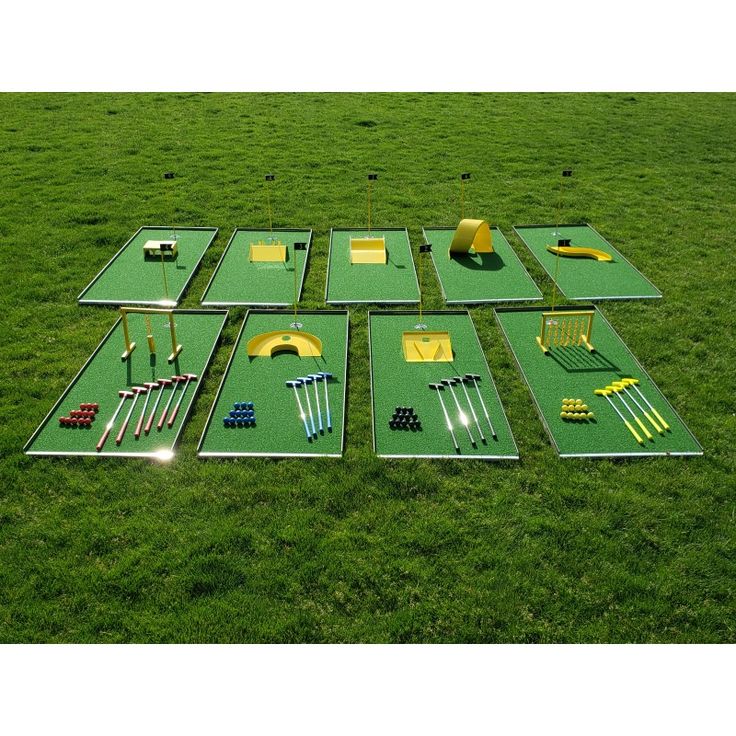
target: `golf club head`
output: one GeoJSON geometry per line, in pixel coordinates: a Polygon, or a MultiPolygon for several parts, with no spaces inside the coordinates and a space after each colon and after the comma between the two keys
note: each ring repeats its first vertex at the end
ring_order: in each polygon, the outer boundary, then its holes
{"type": "Polygon", "coordinates": [[[129,398],[135,395],[132,391],[122,390],[120,391],[119,392],[119,397],[122,398],[129,398]]]}
{"type": "Polygon", "coordinates": [[[310,385],[313,382],[311,378],[307,376],[303,377],[298,377],[298,380],[302,383],[306,385],[310,385]]]}
{"type": "Polygon", "coordinates": [[[320,374],[308,374],[308,377],[314,381],[314,382],[318,382],[323,380],[323,376],[320,374]]]}
{"type": "Polygon", "coordinates": [[[334,377],[333,376],[333,374],[329,372],[327,372],[321,371],[320,374],[324,379],[326,381],[330,378],[334,377]]]}

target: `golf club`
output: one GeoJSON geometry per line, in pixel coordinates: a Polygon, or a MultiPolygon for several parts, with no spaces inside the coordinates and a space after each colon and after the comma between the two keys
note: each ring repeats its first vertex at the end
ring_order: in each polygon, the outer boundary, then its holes
{"type": "Polygon", "coordinates": [[[301,385],[300,381],[296,380],[292,381],[286,381],[286,386],[294,388],[294,394],[295,394],[299,410],[300,417],[303,422],[308,441],[311,441],[311,436],[306,418],[301,402],[298,391],[298,386],[301,385]]]}
{"type": "Polygon", "coordinates": [[[454,379],[441,379],[440,383],[449,388],[458,412],[460,423],[463,425],[467,432],[472,445],[475,447],[476,443],[469,426],[469,422],[467,417],[460,404],[454,389],[454,379]]]}
{"type": "Polygon", "coordinates": [[[651,442],[654,438],[638,416],[633,411],[621,394],[623,390],[620,386],[610,385],[605,387],[608,390],[612,391],[621,401],[629,413],[636,422],[643,433],[651,442]]]}
{"type": "Polygon", "coordinates": [[[320,374],[324,380],[324,389],[326,409],[326,413],[327,427],[328,431],[332,432],[331,415],[329,402],[328,387],[328,383],[330,378],[332,378],[332,374],[328,372],[321,371],[320,374]]]}
{"type": "Polygon", "coordinates": [[[611,399],[610,396],[612,392],[607,389],[598,389],[594,390],[594,395],[604,396],[632,434],[638,443],[643,446],[644,442],[631,424],[623,415],[619,410],[611,399]]]}
{"type": "Polygon", "coordinates": [[[483,433],[479,423],[478,418],[475,411],[464,381],[462,377],[454,376],[454,381],[462,386],[463,390],[476,426],[480,436],[482,442],[486,444],[486,439],[483,433]]]}
{"type": "Polygon", "coordinates": [[[144,429],[146,435],[150,432],[157,410],[165,388],[173,383],[170,379],[161,378],[156,380],[160,388],[158,395],[148,420],[144,429]]]}
{"type": "Polygon", "coordinates": [[[310,422],[313,436],[317,436],[311,404],[308,388],[313,382],[313,380],[307,376],[302,377],[297,377],[297,380],[303,384],[308,408],[310,422]]]}
{"type": "Polygon", "coordinates": [[[183,374],[186,380],[183,388],[173,412],[169,418],[167,425],[170,429],[172,427],[185,394],[190,383],[197,380],[198,376],[195,374],[183,374]]]}
{"type": "Polygon", "coordinates": [[[456,452],[460,451],[453,429],[451,421],[448,413],[441,393],[444,389],[444,385],[437,383],[430,383],[429,388],[434,390],[437,392],[445,419],[447,428],[451,435],[456,452]]]}
{"type": "Polygon", "coordinates": [[[96,447],[97,452],[101,451],[108,437],[120,411],[126,399],[133,396],[132,392],[125,390],[123,390],[118,392],[121,400],[116,410],[111,419],[106,425],[105,430],[96,447]]]}
{"type": "Polygon", "coordinates": [[[322,374],[309,374],[309,378],[311,378],[314,382],[315,396],[317,408],[319,431],[322,435],[324,432],[321,408],[319,393],[318,388],[318,382],[323,380],[322,374]]]}
{"type": "Polygon", "coordinates": [[[165,422],[167,414],[175,394],[178,384],[186,380],[183,376],[172,376],[172,381],[173,385],[167,402],[160,418],[157,424],[157,431],[161,431],[165,422]]]}
{"type": "Polygon", "coordinates": [[[651,415],[639,402],[633,393],[628,390],[628,385],[624,380],[611,383],[613,386],[622,388],[627,395],[633,402],[653,427],[659,434],[664,434],[664,429],[655,421],[651,415]]]}
{"type": "Polygon", "coordinates": [[[143,393],[147,393],[148,389],[143,386],[138,386],[131,389],[132,393],[134,394],[132,403],[121,428],[117,436],[115,441],[117,445],[120,445],[122,441],[139,396],[143,393]]]}
{"type": "Polygon", "coordinates": [[[466,373],[464,377],[465,380],[472,381],[476,389],[484,414],[492,433],[493,439],[497,438],[496,432],[491,421],[484,401],[477,382],[482,378],[479,374],[466,373]]]}
{"type": "Polygon", "coordinates": [[[142,427],[150,397],[152,392],[160,386],[157,382],[147,382],[143,384],[147,390],[146,398],[139,418],[136,427],[134,434],[135,439],[139,439],[142,429],[142,427]]]}
{"type": "Polygon", "coordinates": [[[670,426],[667,423],[644,395],[639,388],[639,379],[631,378],[625,378],[621,381],[633,387],[651,410],[665,430],[670,430],[670,426]]]}

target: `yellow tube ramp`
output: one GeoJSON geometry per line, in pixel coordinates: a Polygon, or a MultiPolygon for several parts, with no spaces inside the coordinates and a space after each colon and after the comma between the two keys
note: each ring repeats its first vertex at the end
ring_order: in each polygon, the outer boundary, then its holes
{"type": "Polygon", "coordinates": [[[459,224],[453,237],[449,250],[449,257],[451,258],[453,254],[468,254],[472,248],[475,253],[492,253],[493,251],[491,231],[489,225],[485,220],[471,219],[463,219],[459,224]]]}
{"type": "Polygon", "coordinates": [[[402,333],[402,348],[406,362],[451,362],[453,358],[453,352],[449,333],[445,331],[430,332],[424,331],[410,331],[402,333]]]}
{"type": "Polygon", "coordinates": [[[561,246],[546,245],[546,249],[551,253],[565,257],[583,257],[595,259],[604,262],[609,262],[613,260],[611,255],[598,249],[581,247],[561,246]]]}
{"type": "Polygon", "coordinates": [[[280,352],[295,352],[301,357],[320,357],[322,353],[322,341],[312,334],[295,330],[279,330],[259,334],[250,339],[247,344],[247,352],[249,357],[270,357],[280,352]]]}

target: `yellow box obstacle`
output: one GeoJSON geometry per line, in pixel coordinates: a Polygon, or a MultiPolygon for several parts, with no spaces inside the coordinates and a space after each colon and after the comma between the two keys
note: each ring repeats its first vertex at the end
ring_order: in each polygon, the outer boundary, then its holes
{"type": "Polygon", "coordinates": [[[387,262],[387,253],[384,237],[350,237],[350,264],[380,264],[385,265],[387,262]]]}
{"type": "Polygon", "coordinates": [[[249,262],[285,262],[287,250],[285,245],[279,241],[272,243],[266,243],[262,240],[257,243],[251,243],[249,250],[249,262]]]}
{"type": "Polygon", "coordinates": [[[551,253],[565,257],[584,257],[594,259],[603,262],[609,262],[613,261],[613,257],[609,254],[601,250],[593,248],[574,247],[568,246],[557,246],[547,245],[546,248],[551,253]]]}
{"type": "Polygon", "coordinates": [[[256,335],[247,342],[247,352],[249,357],[270,357],[280,352],[295,352],[300,357],[320,357],[322,353],[322,341],[312,334],[295,330],[278,330],[256,335]]]}
{"type": "Polygon", "coordinates": [[[176,258],[178,252],[177,241],[173,240],[150,240],[145,242],[143,248],[144,254],[144,258],[167,258],[172,260],[176,258]]]}
{"type": "Polygon", "coordinates": [[[591,309],[584,311],[565,311],[543,312],[541,324],[540,335],[536,337],[537,344],[546,355],[553,346],[562,348],[582,345],[586,347],[588,351],[594,352],[594,347],[590,342],[594,313],[591,309]]]}
{"type": "Polygon", "coordinates": [[[407,362],[451,362],[453,358],[453,351],[449,333],[445,331],[436,331],[432,332],[422,331],[410,331],[402,333],[402,346],[404,357],[407,362]]]}
{"type": "MultiPolygon", "coordinates": [[[[120,310],[122,322],[125,345],[125,350],[121,357],[124,362],[128,358],[136,347],[136,343],[130,340],[128,320],[128,314],[133,313],[148,315],[157,314],[163,314],[168,315],[172,349],[172,353],[168,356],[168,362],[173,362],[182,350],[182,346],[177,343],[173,310],[163,309],[143,308],[121,307],[120,310]]],[[[151,347],[153,339],[151,335],[149,342],[149,348],[151,347]]]]}
{"type": "Polygon", "coordinates": [[[493,251],[491,231],[489,225],[485,220],[471,219],[462,219],[455,232],[450,246],[448,255],[451,259],[454,254],[467,254],[472,250],[476,253],[492,253],[493,251]]]}

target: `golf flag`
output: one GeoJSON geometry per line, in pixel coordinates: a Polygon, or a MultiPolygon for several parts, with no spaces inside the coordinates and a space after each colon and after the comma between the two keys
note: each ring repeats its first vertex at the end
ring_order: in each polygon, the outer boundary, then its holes
{"type": "Polygon", "coordinates": [[[573,173],[572,169],[566,169],[562,171],[562,176],[565,177],[571,177],[573,173]]]}
{"type": "Polygon", "coordinates": [[[419,251],[420,253],[431,252],[433,246],[429,243],[426,244],[421,244],[419,247],[419,251]]]}
{"type": "Polygon", "coordinates": [[[462,181],[463,180],[467,180],[471,178],[471,174],[466,172],[467,173],[461,173],[460,177],[462,181]]]}
{"type": "Polygon", "coordinates": [[[558,239],[558,246],[561,247],[566,247],[570,246],[571,243],[571,239],[558,239]]]}
{"type": "Polygon", "coordinates": [[[368,180],[371,181],[377,180],[378,177],[377,174],[373,173],[372,174],[368,174],[368,180]]]}
{"type": "Polygon", "coordinates": [[[275,179],[275,175],[273,174],[266,174],[265,176],[265,180],[268,181],[274,181],[275,179]]]}
{"type": "Polygon", "coordinates": [[[168,180],[174,178],[174,172],[165,172],[163,176],[163,178],[168,180]]]}
{"type": "Polygon", "coordinates": [[[303,242],[295,242],[294,245],[294,250],[301,251],[305,251],[307,247],[307,243],[303,242]]]}

